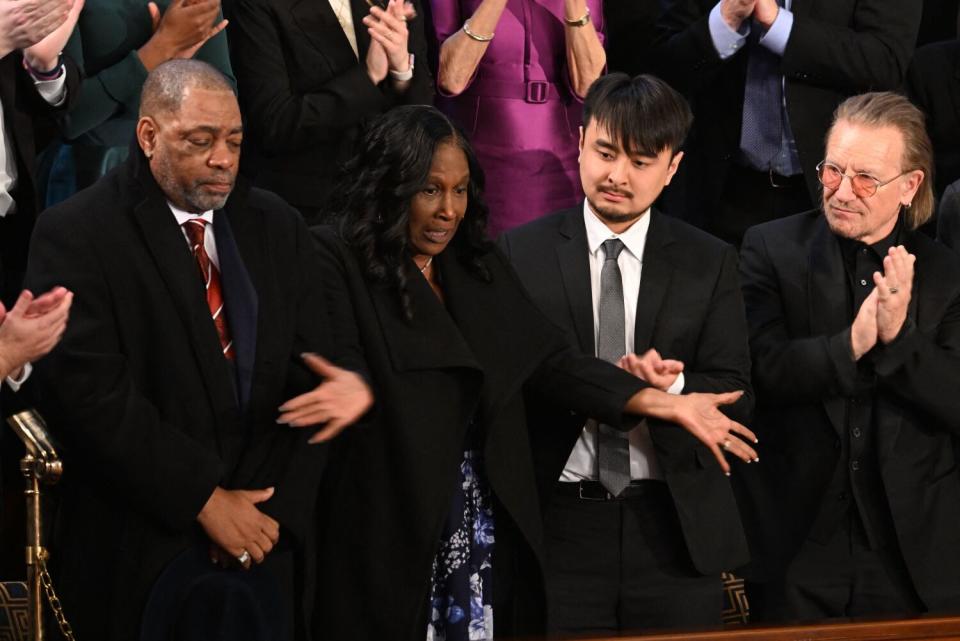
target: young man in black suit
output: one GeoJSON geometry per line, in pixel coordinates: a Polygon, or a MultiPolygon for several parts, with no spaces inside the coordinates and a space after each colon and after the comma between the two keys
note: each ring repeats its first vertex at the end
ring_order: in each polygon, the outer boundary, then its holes
{"type": "Polygon", "coordinates": [[[921,112],[900,95],[880,92],[851,97],[839,106],[818,172],[823,188],[821,209],[755,227],[746,234],[741,254],[741,269],[758,401],[756,426],[767,480],[757,486],[755,505],[769,580],[750,600],[756,614],[777,620],[912,614],[924,611],[960,611],[960,560],[955,549],[960,536],[960,478],[957,474],[957,438],[960,422],[960,258],[916,229],[932,216],[932,152],[921,112]]]}
{"type": "Polygon", "coordinates": [[[232,638],[277,639],[301,633],[305,568],[312,557],[313,501],[326,450],[308,445],[309,433],[289,427],[327,422],[314,439],[328,437],[363,413],[371,402],[369,388],[357,374],[305,353],[318,351],[336,357],[343,366],[358,368],[360,362],[329,341],[323,330],[323,293],[313,275],[314,247],[298,214],[278,197],[236,182],[243,129],[238,105],[228,80],[199,60],[175,60],[156,67],[144,83],[136,147],[127,163],[40,217],[33,237],[26,282],[39,291],[60,283],[76,293],[71,321],[60,345],[36,369],[42,409],[61,445],[66,470],[56,527],[56,572],[62,605],[78,636],[106,640],[232,638]]]}
{"type": "MultiPolygon", "coordinates": [[[[505,234],[500,242],[535,302],[552,320],[567,331],[572,346],[615,362],[669,393],[746,391],[730,411],[738,421],[745,421],[752,405],[745,321],[736,271],[736,252],[732,247],[678,220],[661,215],[651,206],[684,158],[680,149],[692,119],[685,100],[655,77],[612,74],[596,80],[586,97],[581,141],[580,174],[586,199],[583,205],[551,215],[505,234]]],[[[719,624],[722,606],[721,572],[747,562],[747,547],[730,483],[708,449],[676,425],[646,420],[621,439],[612,438],[605,427],[533,402],[530,411],[531,440],[545,511],[546,574],[550,629],[558,635],[610,634],[637,629],[719,624]]],[[[745,444],[733,438],[723,446],[734,452],[745,444]]]]}

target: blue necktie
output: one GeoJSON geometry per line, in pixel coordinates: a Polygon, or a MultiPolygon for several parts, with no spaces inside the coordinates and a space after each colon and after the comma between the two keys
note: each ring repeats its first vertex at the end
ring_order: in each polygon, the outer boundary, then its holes
{"type": "MultiPolygon", "coordinates": [[[[758,43],[764,33],[758,24],[754,22],[748,40],[748,61],[743,109],[740,148],[746,162],[752,168],[764,171],[770,170],[783,144],[783,116],[782,112],[783,96],[782,76],[780,72],[780,57],[758,43]]],[[[778,5],[783,6],[783,0],[778,0],[778,5]]]]}

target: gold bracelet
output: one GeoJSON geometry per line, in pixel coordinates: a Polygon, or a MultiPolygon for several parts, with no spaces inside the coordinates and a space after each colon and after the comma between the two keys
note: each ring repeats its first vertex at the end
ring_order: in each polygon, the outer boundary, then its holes
{"type": "Polygon", "coordinates": [[[484,36],[477,34],[473,32],[469,29],[469,20],[466,20],[462,26],[462,30],[467,36],[476,41],[481,42],[488,42],[493,40],[495,34],[493,32],[488,36],[484,36]]]}
{"type": "Polygon", "coordinates": [[[584,15],[578,19],[574,19],[574,20],[564,17],[564,21],[567,26],[574,27],[582,27],[586,25],[590,22],[591,18],[591,12],[588,6],[584,15]]]}

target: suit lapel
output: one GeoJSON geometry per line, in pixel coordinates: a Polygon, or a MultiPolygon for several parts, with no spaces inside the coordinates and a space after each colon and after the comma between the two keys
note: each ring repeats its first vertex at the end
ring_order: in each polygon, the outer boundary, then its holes
{"type": "Polygon", "coordinates": [[[808,14],[813,3],[813,0],[793,0],[790,10],[795,16],[804,16],[808,14]]]}
{"type": "Polygon", "coordinates": [[[946,82],[947,90],[949,93],[952,105],[955,113],[960,113],[960,50],[954,49],[954,56],[952,72],[954,78],[953,82],[946,82]]]}
{"type": "Polygon", "coordinates": [[[645,245],[636,313],[634,345],[636,353],[643,353],[651,344],[653,331],[655,327],[657,318],[672,277],[673,267],[668,247],[675,241],[666,222],[660,214],[651,209],[651,219],[645,245]]]}
{"type": "MultiPolygon", "coordinates": [[[[849,325],[849,304],[847,292],[847,279],[839,244],[835,236],[829,230],[822,215],[818,222],[818,229],[810,250],[808,268],[807,306],[810,322],[811,336],[835,335],[849,325]]],[[[845,419],[845,400],[841,397],[829,397],[824,402],[824,406],[836,432],[843,434],[845,419]]]]}
{"type": "Polygon", "coordinates": [[[246,266],[249,261],[260,261],[261,255],[252,246],[256,240],[251,235],[249,216],[242,215],[245,209],[245,191],[235,190],[226,209],[216,212],[214,216],[214,230],[220,266],[221,282],[223,287],[225,308],[229,327],[234,346],[237,387],[241,410],[249,405],[251,388],[257,350],[258,302],[257,291],[246,266]],[[240,238],[243,242],[243,251],[241,251],[240,238]]]}
{"type": "MultiPolygon", "coordinates": [[[[295,0],[290,7],[290,11],[305,38],[325,57],[329,60],[332,70],[336,72],[355,66],[358,60],[328,0],[295,0]]],[[[360,50],[360,32],[370,42],[364,26],[356,19],[356,14],[354,10],[354,30],[357,34],[358,48],[360,50]]],[[[361,49],[361,56],[365,55],[365,51],[361,49]]]]}
{"type": "Polygon", "coordinates": [[[573,323],[581,350],[589,354],[595,354],[594,325],[590,276],[589,251],[581,206],[569,209],[560,226],[561,239],[556,248],[557,261],[573,323]]]}
{"type": "Polygon", "coordinates": [[[143,235],[147,247],[168,290],[171,301],[186,328],[197,363],[206,384],[208,394],[218,417],[237,407],[237,399],[229,364],[222,356],[219,340],[207,306],[203,284],[195,261],[161,191],[153,181],[145,167],[140,166],[139,182],[148,196],[133,209],[133,216],[143,235]]]}
{"type": "Polygon", "coordinates": [[[359,60],[364,61],[370,45],[370,36],[365,26],[363,25],[362,20],[369,12],[371,5],[365,0],[350,0],[350,6],[352,13],[355,35],[357,42],[359,60]]]}

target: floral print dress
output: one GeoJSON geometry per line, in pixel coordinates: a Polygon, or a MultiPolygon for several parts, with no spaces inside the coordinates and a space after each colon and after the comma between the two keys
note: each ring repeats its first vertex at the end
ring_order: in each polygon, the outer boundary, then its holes
{"type": "Polygon", "coordinates": [[[460,480],[441,537],[439,550],[433,561],[431,585],[431,615],[426,634],[427,641],[471,641],[493,639],[492,558],[494,543],[494,525],[492,501],[488,484],[483,474],[483,462],[478,449],[466,450],[460,468],[460,480]]]}

